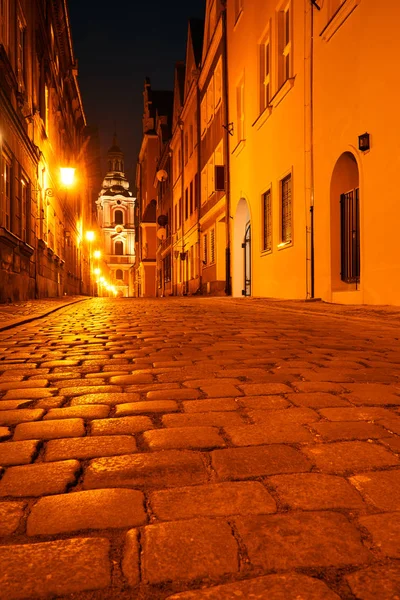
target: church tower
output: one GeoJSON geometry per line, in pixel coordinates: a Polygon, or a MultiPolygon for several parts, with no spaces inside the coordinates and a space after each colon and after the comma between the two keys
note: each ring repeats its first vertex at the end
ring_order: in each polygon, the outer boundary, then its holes
{"type": "Polygon", "coordinates": [[[107,165],[108,171],[103,181],[97,204],[98,221],[103,237],[103,246],[105,253],[104,259],[109,269],[110,275],[110,282],[117,290],[119,296],[128,297],[134,295],[133,278],[133,268],[135,257],[135,244],[134,211],[135,199],[129,189],[129,183],[124,172],[124,156],[118,145],[116,135],[114,135],[113,142],[107,154],[107,165]]]}

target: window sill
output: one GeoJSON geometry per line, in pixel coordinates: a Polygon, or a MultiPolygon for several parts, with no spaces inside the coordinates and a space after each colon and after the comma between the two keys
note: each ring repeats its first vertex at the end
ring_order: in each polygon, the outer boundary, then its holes
{"type": "Polygon", "coordinates": [[[232,155],[238,156],[243,149],[245,145],[246,140],[245,139],[241,139],[232,151],[232,155]]]}
{"type": "Polygon", "coordinates": [[[272,112],[272,108],[269,104],[260,114],[254,122],[253,121],[252,127],[256,127],[258,131],[268,119],[272,112]]]}
{"type": "Polygon", "coordinates": [[[327,43],[335,33],[354,10],[357,7],[361,0],[348,0],[343,3],[332,17],[323,30],[321,31],[320,36],[327,43]]]}
{"type": "Polygon", "coordinates": [[[283,99],[294,86],[295,81],[295,77],[290,77],[292,78],[287,79],[279,89],[270,100],[269,106],[275,108],[278,106],[283,99]]]}
{"type": "Polygon", "coordinates": [[[291,247],[293,246],[293,242],[292,240],[287,242],[282,242],[279,244],[277,246],[278,251],[283,250],[289,247],[291,247]]]}
{"type": "Polygon", "coordinates": [[[273,252],[272,247],[271,249],[265,250],[261,250],[261,257],[267,256],[272,254],[273,252]]]}

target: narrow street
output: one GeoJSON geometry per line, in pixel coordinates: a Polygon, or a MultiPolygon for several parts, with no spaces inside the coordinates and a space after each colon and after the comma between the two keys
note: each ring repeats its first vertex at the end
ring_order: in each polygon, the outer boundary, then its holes
{"type": "Polygon", "coordinates": [[[168,600],[339,600],[394,600],[400,598],[400,313],[358,308],[357,312],[324,304],[191,297],[153,300],[94,298],[75,303],[44,317],[0,331],[0,599],[35,598],[168,600]]]}

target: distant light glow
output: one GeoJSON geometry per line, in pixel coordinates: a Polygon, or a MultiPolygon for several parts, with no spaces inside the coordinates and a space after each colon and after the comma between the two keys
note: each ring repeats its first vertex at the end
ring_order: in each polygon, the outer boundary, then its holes
{"type": "Polygon", "coordinates": [[[75,168],[66,167],[62,167],[61,169],[60,167],[60,173],[61,183],[65,186],[71,186],[74,184],[75,176],[75,168]]]}
{"type": "Polygon", "coordinates": [[[95,233],[92,231],[87,231],[85,235],[88,242],[92,242],[95,238],[95,233]]]}
{"type": "Polygon", "coordinates": [[[93,255],[95,259],[99,259],[101,256],[101,251],[99,250],[95,250],[93,253],[93,255]]]}

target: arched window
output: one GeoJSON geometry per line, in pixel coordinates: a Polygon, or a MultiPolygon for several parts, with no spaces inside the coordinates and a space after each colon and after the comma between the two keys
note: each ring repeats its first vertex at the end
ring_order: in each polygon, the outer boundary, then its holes
{"type": "Polygon", "coordinates": [[[115,274],[116,278],[116,279],[121,280],[123,280],[123,271],[121,269],[117,269],[115,274]]]}
{"type": "Polygon", "coordinates": [[[123,212],[120,210],[116,210],[114,214],[114,216],[115,224],[119,224],[122,225],[124,221],[123,218],[123,212]]]}
{"type": "Polygon", "coordinates": [[[123,255],[123,243],[124,242],[119,241],[115,242],[115,255],[123,255]]]}

